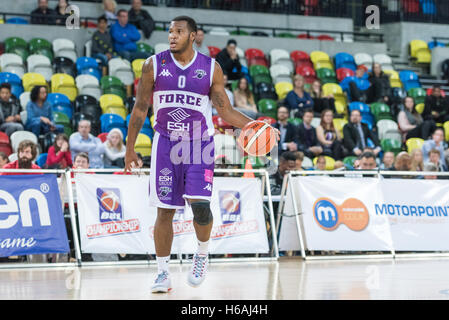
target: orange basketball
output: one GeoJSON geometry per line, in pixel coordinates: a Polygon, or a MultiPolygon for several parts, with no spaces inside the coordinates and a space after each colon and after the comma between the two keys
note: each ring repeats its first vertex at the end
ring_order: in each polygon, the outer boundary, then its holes
{"type": "Polygon", "coordinates": [[[238,144],[242,147],[244,151],[253,156],[263,156],[270,152],[277,143],[276,133],[272,127],[267,122],[255,120],[250,122],[242,129],[238,139],[238,144]]]}

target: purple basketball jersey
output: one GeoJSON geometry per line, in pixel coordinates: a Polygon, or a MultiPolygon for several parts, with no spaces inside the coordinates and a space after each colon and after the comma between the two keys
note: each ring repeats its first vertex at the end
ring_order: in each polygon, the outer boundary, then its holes
{"type": "Polygon", "coordinates": [[[178,63],[171,52],[168,50],[153,56],[154,76],[155,83],[154,87],[153,106],[155,116],[154,123],[154,129],[162,135],[168,137],[173,136],[177,137],[181,136],[187,139],[192,140],[213,136],[214,132],[214,128],[212,120],[212,105],[209,96],[210,88],[212,83],[215,60],[196,51],[193,59],[188,65],[183,66],[178,63]]]}

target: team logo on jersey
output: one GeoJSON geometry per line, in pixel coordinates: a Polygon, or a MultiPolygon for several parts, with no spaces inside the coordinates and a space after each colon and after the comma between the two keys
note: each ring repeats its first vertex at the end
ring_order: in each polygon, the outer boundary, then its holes
{"type": "Polygon", "coordinates": [[[167,113],[171,118],[177,122],[178,122],[182,121],[191,116],[182,108],[178,108],[174,110],[168,113],[167,113]]]}
{"type": "Polygon", "coordinates": [[[166,64],[166,59],[162,59],[161,61],[161,65],[163,68],[166,64]]]}
{"type": "Polygon", "coordinates": [[[159,75],[160,76],[168,77],[172,77],[172,74],[166,69],[165,69],[161,71],[159,75]]]}
{"type": "Polygon", "coordinates": [[[197,79],[201,79],[205,76],[207,75],[205,71],[201,69],[197,69],[196,71],[195,69],[195,76],[193,78],[197,79]]]}

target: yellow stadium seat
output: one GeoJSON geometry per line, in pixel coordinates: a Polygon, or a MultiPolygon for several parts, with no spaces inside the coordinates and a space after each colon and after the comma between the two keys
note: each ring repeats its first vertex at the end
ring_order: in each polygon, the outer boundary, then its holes
{"type": "Polygon", "coordinates": [[[125,107],[113,106],[109,106],[105,108],[105,112],[103,113],[116,114],[120,116],[126,121],[127,114],[127,110],[125,107]]]}
{"type": "Polygon", "coordinates": [[[51,89],[52,93],[60,93],[64,94],[68,97],[70,101],[74,101],[77,97],[78,91],[77,87],[75,83],[75,79],[71,76],[67,74],[59,73],[57,74],[52,75],[51,80],[51,89]]]}
{"type": "Polygon", "coordinates": [[[44,76],[38,73],[26,73],[23,75],[22,82],[25,91],[27,92],[31,91],[33,87],[39,85],[43,85],[47,87],[48,89],[48,86],[44,76]]]}
{"type": "Polygon", "coordinates": [[[287,93],[294,89],[292,83],[284,82],[280,82],[276,84],[275,85],[275,90],[277,94],[279,99],[283,99],[286,97],[287,93]]]}
{"type": "Polygon", "coordinates": [[[383,72],[389,76],[390,84],[390,86],[394,88],[396,87],[400,88],[402,87],[402,83],[400,79],[399,74],[397,71],[391,70],[383,70],[383,72]]]}
{"type": "Polygon", "coordinates": [[[343,138],[343,129],[344,125],[348,123],[348,121],[344,119],[338,118],[334,118],[333,121],[334,126],[336,130],[340,133],[341,138],[343,138]]]}
{"type": "Polygon", "coordinates": [[[409,138],[408,140],[407,138],[406,144],[408,153],[410,153],[415,149],[421,149],[424,143],[424,140],[420,138],[409,138]]]}
{"type": "Polygon", "coordinates": [[[341,114],[347,114],[347,107],[346,109],[347,104],[341,100],[335,100],[334,104],[335,104],[336,113],[341,114]]]}
{"type": "Polygon", "coordinates": [[[142,156],[150,156],[151,154],[151,149],[152,145],[151,140],[147,135],[143,134],[139,134],[136,140],[135,147],[135,151],[139,153],[141,153],[142,156]]]}
{"type": "MultiPolygon", "coordinates": [[[[326,170],[334,170],[335,166],[335,161],[332,157],[326,156],[325,155],[326,163],[326,170]]],[[[313,159],[313,163],[315,167],[317,162],[318,157],[316,157],[313,159]]]]}
{"type": "Polygon", "coordinates": [[[143,65],[146,60],[144,59],[137,59],[132,62],[132,67],[135,77],[135,79],[140,78],[141,78],[142,73],[142,69],[143,65]]]}
{"type": "Polygon", "coordinates": [[[430,63],[431,61],[431,52],[426,42],[422,40],[412,40],[410,43],[410,55],[411,57],[416,59],[418,63],[430,63]]]}
{"type": "Polygon", "coordinates": [[[318,61],[313,63],[315,71],[323,68],[330,69],[334,70],[332,63],[329,61],[318,61]]]}
{"type": "Polygon", "coordinates": [[[117,107],[124,107],[124,103],[121,97],[117,95],[113,94],[105,94],[101,96],[99,102],[100,102],[100,106],[103,111],[104,114],[106,109],[107,108],[112,106],[117,107]]]}
{"type": "Polygon", "coordinates": [[[445,140],[448,141],[449,141],[449,121],[447,121],[443,124],[443,128],[445,133],[445,140]]]}
{"type": "Polygon", "coordinates": [[[423,110],[424,112],[425,104],[423,103],[419,103],[421,104],[417,104],[415,107],[416,111],[421,114],[422,114],[423,110]]]}
{"type": "Polygon", "coordinates": [[[155,114],[151,115],[150,119],[151,127],[154,128],[154,115],[155,114]]]}
{"type": "Polygon", "coordinates": [[[328,54],[322,51],[313,51],[310,53],[310,57],[311,61],[315,64],[317,62],[331,62],[330,58],[328,54]]]}

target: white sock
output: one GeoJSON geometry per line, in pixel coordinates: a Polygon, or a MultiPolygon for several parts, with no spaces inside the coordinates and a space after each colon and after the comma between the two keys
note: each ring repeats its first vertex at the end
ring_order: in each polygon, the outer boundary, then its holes
{"type": "Polygon", "coordinates": [[[198,246],[197,253],[203,255],[208,255],[208,250],[209,240],[205,242],[199,241],[198,239],[198,246]]]}
{"type": "Polygon", "coordinates": [[[164,271],[168,272],[169,270],[169,266],[170,256],[165,256],[167,257],[156,257],[157,262],[158,266],[158,273],[160,273],[164,271]]]}

